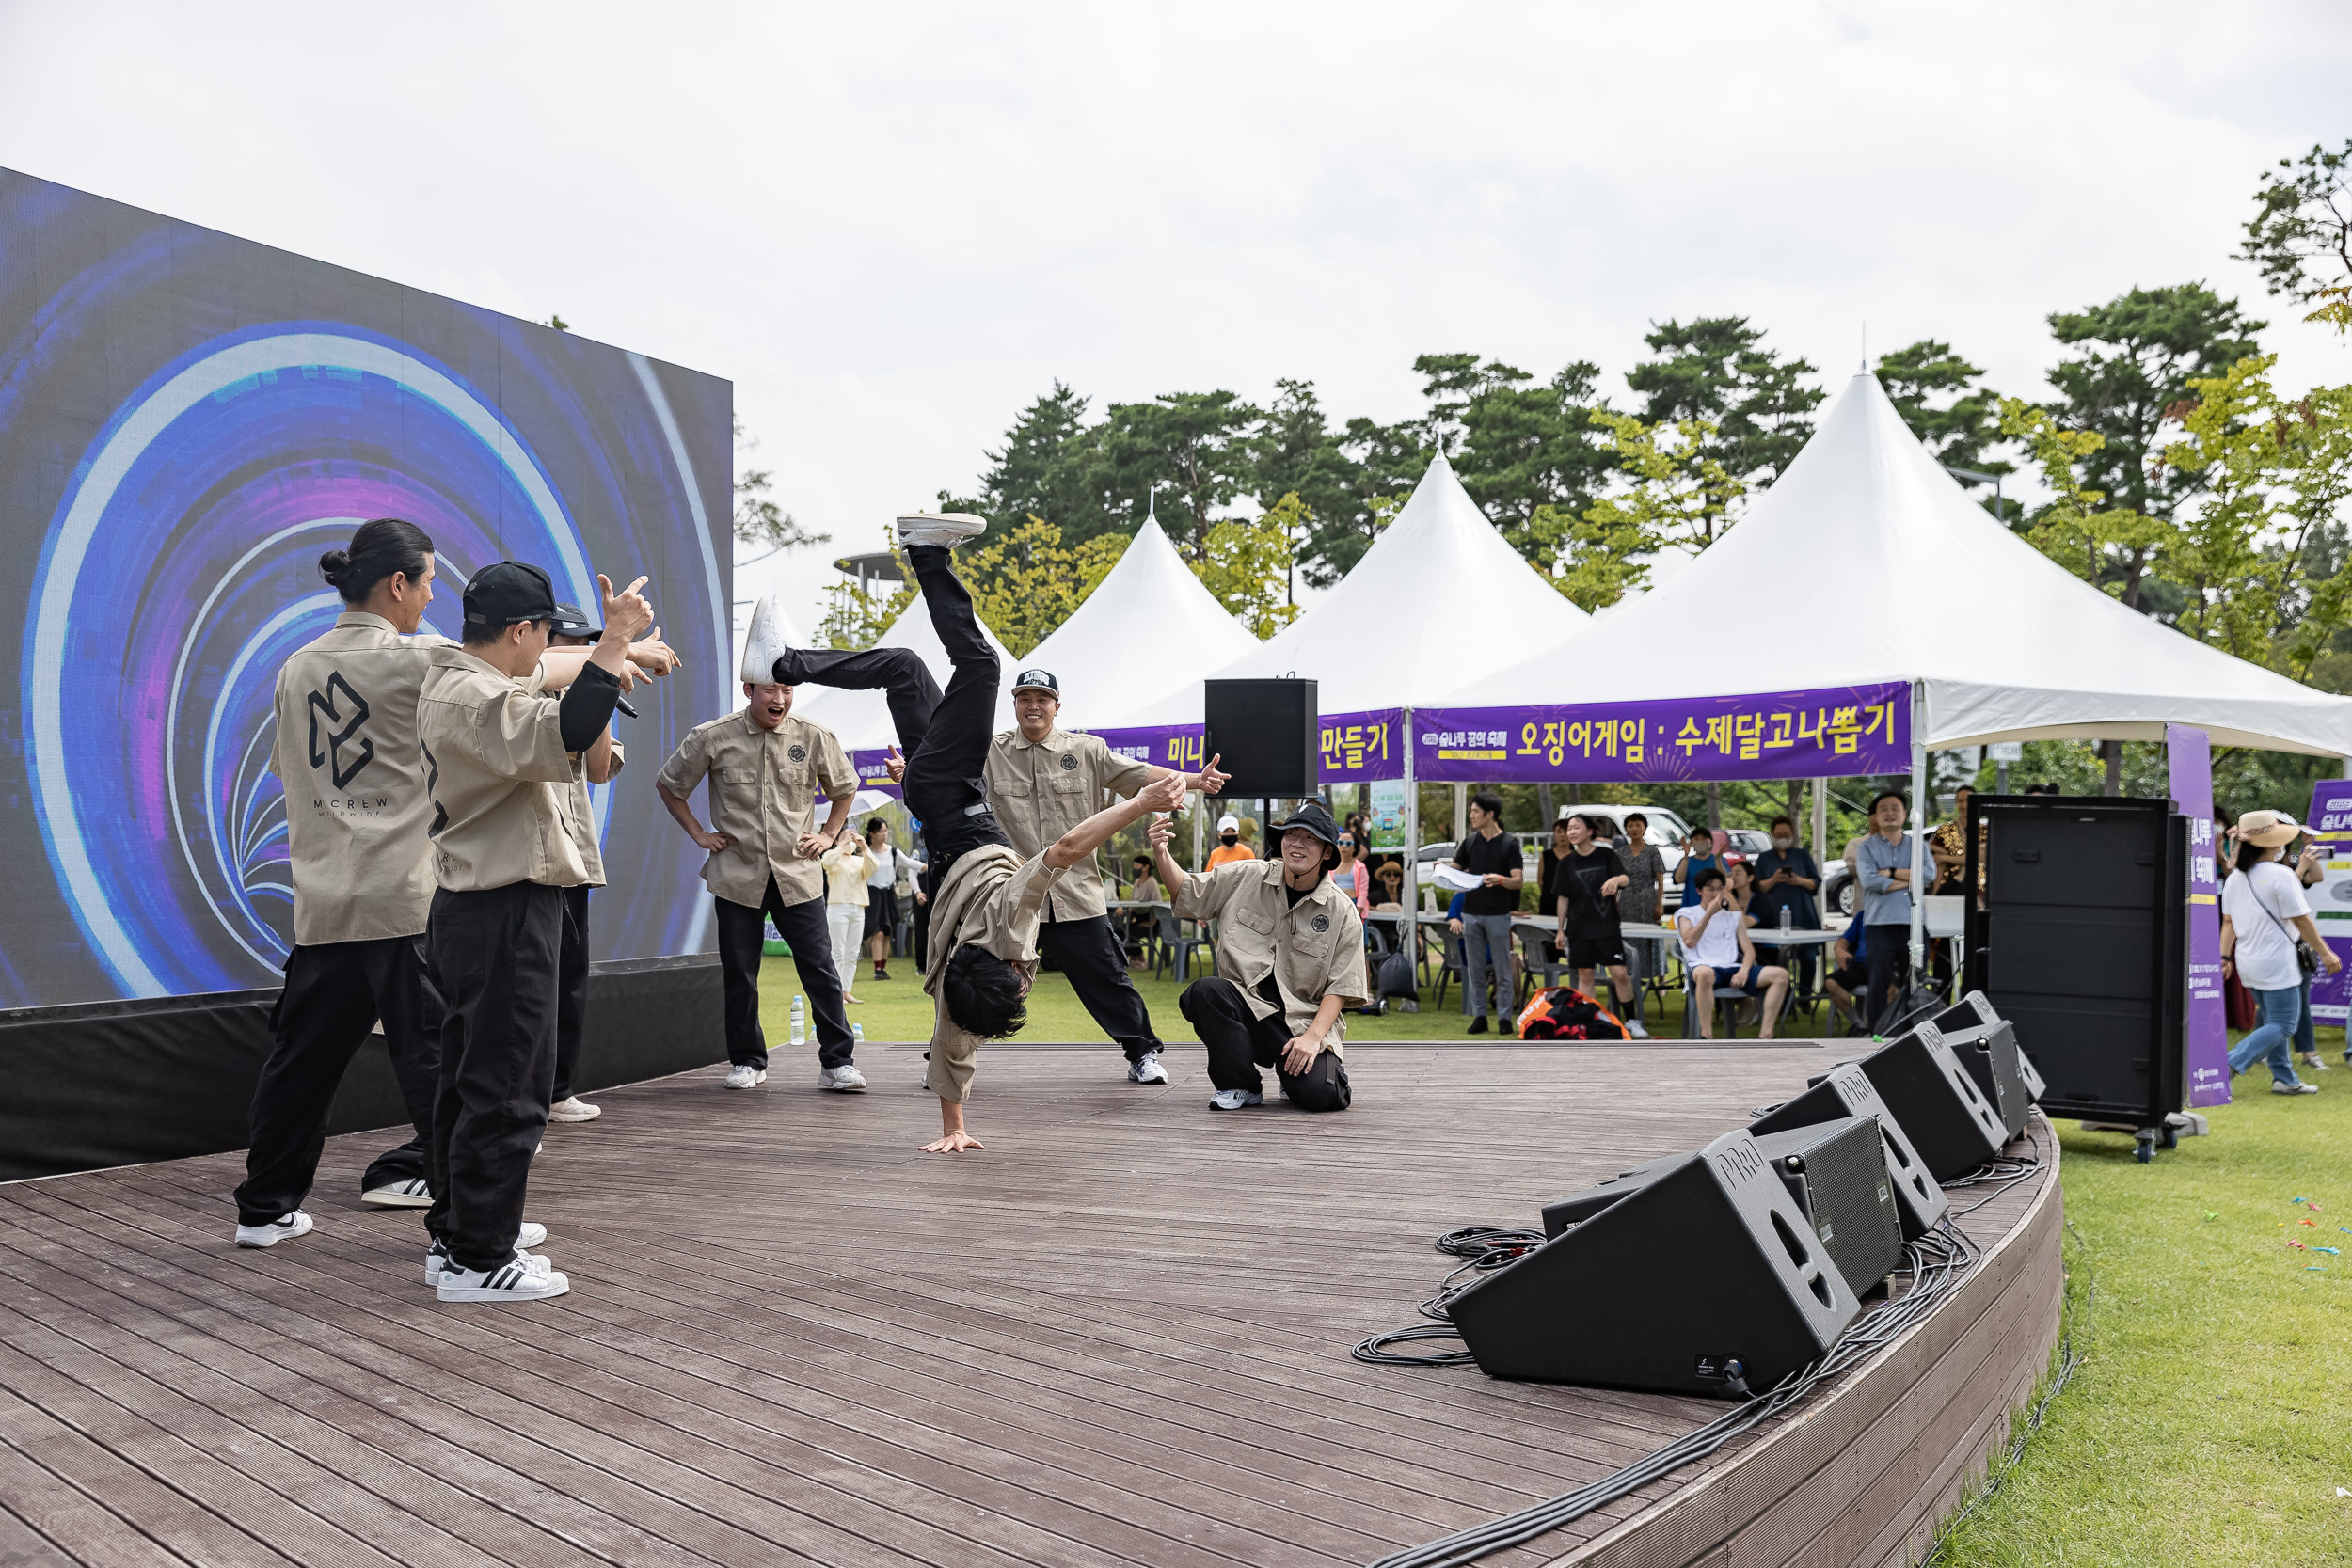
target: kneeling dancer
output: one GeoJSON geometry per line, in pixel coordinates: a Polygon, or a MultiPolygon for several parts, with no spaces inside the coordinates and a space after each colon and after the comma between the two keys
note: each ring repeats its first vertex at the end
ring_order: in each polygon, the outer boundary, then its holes
{"type": "Polygon", "coordinates": [[[764,603],[755,614],[745,658],[769,660],[773,681],[886,690],[903,760],[894,766],[909,811],[923,826],[931,885],[925,989],[934,999],[935,1020],[926,1086],[940,1098],[942,1133],[924,1151],[955,1152],[985,1147],[967,1130],[964,1110],[981,1041],[1011,1035],[1025,1024],[1025,1000],[1038,965],[1037,935],[1049,890],[1066,868],[1091,863],[1099,847],[1150,811],[1171,811],[1183,802],[1184,780],[1172,773],[1145,786],[1133,798],[1089,816],[1026,859],[1017,852],[989,805],[983,788],[1000,679],[998,660],[980,631],[971,597],[951,568],[952,546],[985,531],[984,520],[965,515],[915,514],[898,518],[899,538],[954,673],[943,695],[918,655],[903,647],[848,652],[787,647],[764,603]]]}
{"type": "Polygon", "coordinates": [[[1342,1054],[1342,1010],[1371,996],[1361,924],[1352,900],[1331,885],[1327,872],[1339,863],[1339,830],[1324,802],[1311,800],[1273,831],[1280,834],[1279,860],[1227,863],[1198,876],[1183,870],[1168,850],[1171,824],[1155,821],[1149,832],[1157,866],[1179,917],[1216,920],[1216,973],[1188,986],[1178,1005],[1207,1048],[1214,1109],[1232,1110],[1263,1103],[1261,1066],[1274,1066],[1286,1099],[1305,1112],[1346,1110],[1353,1099],[1342,1054]]]}
{"type": "Polygon", "coordinates": [[[577,758],[603,736],[620,693],[618,673],[630,639],[652,624],[640,578],[618,595],[601,577],[605,628],[580,677],[559,702],[526,684],[543,654],[557,610],[547,573],[534,566],[501,562],[479,571],[466,588],[464,645],[435,649],[419,705],[420,735],[435,807],[431,831],[436,882],[428,936],[432,962],[447,997],[428,1178],[433,1194],[427,1271],[444,1302],[530,1300],[564,1293],[568,1278],[518,1246],[530,1165],[547,1124],[556,1053],[564,891],[588,879],[560,794],[573,782],[577,758]]]}

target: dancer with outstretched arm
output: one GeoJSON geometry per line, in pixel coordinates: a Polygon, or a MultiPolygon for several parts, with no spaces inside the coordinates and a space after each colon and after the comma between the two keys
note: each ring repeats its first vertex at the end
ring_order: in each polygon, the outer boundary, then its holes
{"type": "Polygon", "coordinates": [[[935,1022],[926,1086],[941,1100],[941,1137],[922,1147],[930,1153],[982,1148],[967,1127],[965,1113],[980,1042],[1015,1034],[1026,1022],[1025,1001],[1038,966],[1037,935],[1049,889],[1067,868],[1085,863],[1117,832],[1152,811],[1173,811],[1184,801],[1184,779],[1172,773],[1088,818],[1025,859],[1016,851],[988,804],[983,786],[1001,676],[997,658],[980,631],[970,594],[951,568],[951,547],[984,531],[985,521],[966,514],[912,514],[898,518],[899,538],[954,673],[944,694],[913,650],[882,648],[850,652],[790,648],[767,600],[755,609],[744,665],[778,683],[885,690],[902,754],[892,772],[902,783],[907,810],[923,824],[931,884],[925,989],[934,999],[935,1022]]]}

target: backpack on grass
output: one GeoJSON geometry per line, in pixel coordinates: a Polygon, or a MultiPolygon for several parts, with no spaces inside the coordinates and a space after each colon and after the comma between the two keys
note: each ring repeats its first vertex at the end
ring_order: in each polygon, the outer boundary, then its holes
{"type": "Polygon", "coordinates": [[[1567,986],[1535,991],[1518,1019],[1518,1033],[1521,1039],[1597,1040],[1620,1040],[1628,1037],[1622,1021],[1586,994],[1567,986]]]}

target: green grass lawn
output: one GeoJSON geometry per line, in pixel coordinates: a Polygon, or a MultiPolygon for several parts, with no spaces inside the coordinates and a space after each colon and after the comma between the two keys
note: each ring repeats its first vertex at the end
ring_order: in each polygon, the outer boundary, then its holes
{"type": "MultiPolygon", "coordinates": [[[[2265,1069],[2237,1079],[2238,1101],[2209,1113],[2213,1133],[2137,1164],[2130,1137],[2059,1125],[2068,1236],[2070,1323],[2092,1327],[2091,1351],[2007,1483],[1955,1536],[1941,1562],[1963,1568],[2352,1564],[2352,1070],[2342,1065],[2343,1031],[2321,1030],[2321,1094],[2293,1099],[2269,1095],[2265,1069]],[[2295,1249],[2288,1240],[2344,1249],[2335,1255],[2295,1249]]],[[[912,964],[899,960],[889,982],[858,981],[865,1004],[849,1011],[875,1041],[928,1039],[931,1008],[912,964]]],[[[1028,1040],[1105,1041],[1059,974],[1041,974],[1031,997],[1028,1040]]],[[[1351,1039],[1461,1039],[1466,1024],[1452,995],[1445,1009],[1349,1020],[1351,1039]]],[[[783,1042],[795,975],[789,958],[766,960],[762,1011],[772,1046],[783,1042]]],[[[1136,977],[1164,1039],[1192,1041],[1172,980],[1136,977]]],[[[1647,1019],[1654,1035],[1680,1037],[1679,1004],[1666,1020],[1647,1019]]]]}
{"type": "Polygon", "coordinates": [[[2092,1280],[2091,1351],[2009,1481],[1956,1535],[1942,1561],[1959,1568],[2065,1566],[2352,1564],[2352,1072],[2342,1064],[2343,1032],[2320,1030],[2317,1043],[2334,1070],[2314,1076],[2323,1092],[2296,1099],[2269,1095],[2265,1068],[2236,1079],[2236,1102],[2209,1112],[2212,1134],[2137,1164],[2129,1137],[2059,1125],[2068,1220],[2070,1322],[2080,1340],[2092,1280]],[[2339,1256],[2296,1249],[2288,1241],[2344,1249],[2339,1256]]]}

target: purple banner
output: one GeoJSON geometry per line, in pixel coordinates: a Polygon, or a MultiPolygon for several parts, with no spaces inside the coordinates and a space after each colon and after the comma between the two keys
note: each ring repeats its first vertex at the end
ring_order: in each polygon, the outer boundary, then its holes
{"type": "Polygon", "coordinates": [[[1320,716],[1320,780],[1324,785],[1404,778],[1403,708],[1320,716]]]}
{"type": "Polygon", "coordinates": [[[2186,1054],[2191,1107],[2230,1103],[2232,1097],[2227,1019],[2219,940],[2218,880],[2217,871],[2209,736],[2202,728],[2167,724],[2166,736],[2170,796],[2187,818],[2190,844],[2187,901],[2186,1054]]]}
{"type": "Polygon", "coordinates": [[[2315,784],[2306,823],[2325,858],[2322,881],[2306,891],[2322,938],[2346,966],[2333,976],[2324,973],[2314,975],[2310,1002],[2315,1023],[2344,1024],[2352,1010],[2352,781],[2331,780],[2315,784]]]}
{"type": "Polygon", "coordinates": [[[893,749],[853,750],[850,754],[860,790],[875,790],[898,799],[902,794],[900,787],[890,780],[885,763],[893,749]]]}
{"type": "Polygon", "coordinates": [[[1910,689],[1906,681],[1855,687],[1657,701],[1487,708],[1423,709],[1414,711],[1415,777],[1429,782],[1492,782],[1690,780],[1759,780],[1906,773],[1912,768],[1910,689]]]}
{"type": "Polygon", "coordinates": [[[1202,761],[1203,724],[1191,724],[1114,729],[1095,729],[1089,732],[1103,739],[1114,753],[1182,772],[1197,772],[1202,761]]]}

